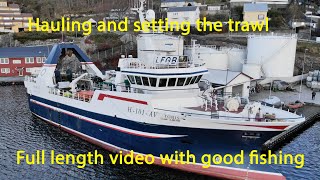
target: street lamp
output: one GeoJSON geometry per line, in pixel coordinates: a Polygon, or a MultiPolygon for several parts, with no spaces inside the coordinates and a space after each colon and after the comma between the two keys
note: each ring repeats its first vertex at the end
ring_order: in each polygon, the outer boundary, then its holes
{"type": "Polygon", "coordinates": [[[227,92],[228,82],[229,68],[227,68],[226,76],[225,87],[225,92],[224,96],[227,96],[227,92]]]}
{"type": "Polygon", "coordinates": [[[312,20],[312,16],[310,16],[310,40],[312,40],[312,23],[313,25],[312,20]]]}
{"type": "Polygon", "coordinates": [[[299,100],[301,100],[302,87],[303,79],[304,72],[305,66],[306,53],[308,50],[309,49],[305,49],[304,54],[303,66],[302,64],[303,67],[301,77],[300,87],[299,96],[299,100]]]}

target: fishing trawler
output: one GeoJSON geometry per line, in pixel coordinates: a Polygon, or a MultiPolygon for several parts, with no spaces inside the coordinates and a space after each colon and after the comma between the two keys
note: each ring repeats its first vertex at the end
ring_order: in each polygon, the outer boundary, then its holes
{"type": "MultiPolygon", "coordinates": [[[[259,102],[250,102],[237,97],[224,96],[219,98],[212,87],[201,92],[198,83],[204,74],[208,72],[204,63],[183,54],[183,38],[154,32],[140,34],[138,38],[138,58],[128,57],[120,57],[117,70],[102,73],[81,50],[78,46],[70,43],[63,43],[55,45],[38,75],[33,77],[26,77],[25,84],[29,98],[29,108],[34,115],[47,122],[59,127],[68,132],[113,152],[128,152],[132,150],[137,154],[153,154],[156,158],[155,164],[221,178],[234,179],[284,179],[283,175],[266,166],[252,165],[246,163],[242,165],[231,164],[213,165],[206,169],[202,168],[200,157],[205,153],[236,154],[242,149],[255,149],[272,137],[284,131],[305,120],[305,118],[283,110],[261,105],[259,102]],[[83,66],[81,72],[71,74],[72,78],[62,79],[57,72],[57,66],[67,54],[76,56],[83,66]],[[196,164],[185,165],[173,164],[169,165],[161,164],[159,154],[173,154],[177,151],[186,151],[188,150],[197,156],[196,164]]],[[[141,22],[145,20],[145,14],[143,4],[138,10],[141,22]]]]}

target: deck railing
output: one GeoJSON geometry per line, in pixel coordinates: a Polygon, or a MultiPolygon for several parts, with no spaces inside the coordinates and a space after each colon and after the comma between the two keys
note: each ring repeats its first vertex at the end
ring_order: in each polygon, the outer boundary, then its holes
{"type": "Polygon", "coordinates": [[[25,76],[25,81],[29,82],[33,82],[36,83],[36,77],[29,76],[25,76]]]}
{"type": "MultiPolygon", "coordinates": [[[[186,56],[180,56],[177,60],[178,62],[174,64],[170,64],[169,61],[167,64],[155,63],[151,64],[147,64],[136,58],[125,58],[123,62],[122,68],[135,69],[171,69],[186,68],[203,66],[205,64],[198,64],[194,62],[189,58],[186,56]]],[[[155,60],[152,62],[156,62],[155,60]]]]}
{"type": "Polygon", "coordinates": [[[49,88],[49,94],[51,94],[63,97],[72,99],[81,101],[86,102],[90,103],[89,102],[91,101],[92,97],[91,95],[82,94],[78,92],[73,93],[67,90],[64,90],[56,88],[49,88]]]}
{"type": "Polygon", "coordinates": [[[124,66],[124,68],[133,69],[169,69],[186,68],[191,67],[192,64],[189,62],[180,62],[174,65],[167,64],[167,65],[158,64],[152,65],[146,65],[140,62],[132,62],[128,63],[128,64],[124,66]]]}

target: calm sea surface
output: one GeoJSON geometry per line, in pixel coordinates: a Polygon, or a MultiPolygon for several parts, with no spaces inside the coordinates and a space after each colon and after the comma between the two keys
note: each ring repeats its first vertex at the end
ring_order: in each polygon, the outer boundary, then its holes
{"type": "MultiPolygon", "coordinates": [[[[23,86],[9,86],[0,88],[0,179],[97,179],[198,179],[210,179],[210,178],[156,166],[138,165],[112,165],[107,157],[109,152],[66,133],[61,130],[46,123],[32,116],[28,108],[26,92],[23,86]],[[57,153],[68,154],[70,153],[75,154],[85,153],[96,150],[103,154],[106,162],[102,165],[88,165],[83,169],[79,169],[74,165],[51,165],[49,162],[44,165],[16,165],[16,154],[17,150],[24,150],[29,153],[43,149],[48,151],[53,150],[57,153]]],[[[301,169],[295,169],[293,165],[273,165],[273,168],[282,173],[289,179],[320,179],[320,123],[316,123],[314,126],[306,131],[282,149],[284,153],[305,153],[305,166],[301,169]]]]}

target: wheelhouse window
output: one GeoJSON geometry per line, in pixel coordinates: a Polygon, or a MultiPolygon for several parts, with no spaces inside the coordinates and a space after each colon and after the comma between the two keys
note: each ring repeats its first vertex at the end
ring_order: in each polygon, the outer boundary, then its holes
{"type": "Polygon", "coordinates": [[[174,78],[170,78],[168,84],[169,87],[172,87],[176,85],[176,80],[178,79],[174,78]]]}
{"type": "Polygon", "coordinates": [[[178,86],[183,86],[185,82],[186,78],[178,78],[177,85],[178,86]]]}
{"type": "Polygon", "coordinates": [[[42,63],[46,63],[45,62],[47,58],[46,57],[42,57],[42,63]]]}
{"type": "Polygon", "coordinates": [[[197,76],[194,76],[191,81],[190,84],[194,84],[197,78],[197,76]]]}
{"type": "Polygon", "coordinates": [[[140,76],[135,76],[135,78],[137,85],[142,85],[142,81],[140,76]]]}
{"type": "Polygon", "coordinates": [[[187,78],[185,85],[185,86],[189,85],[190,81],[191,81],[192,77],[188,77],[190,78],[187,78]]]}
{"type": "Polygon", "coordinates": [[[159,87],[166,87],[167,83],[167,79],[160,79],[159,83],[159,87]]]}
{"type": "Polygon", "coordinates": [[[149,82],[147,77],[142,77],[142,79],[144,86],[150,86],[149,82]]]}
{"type": "Polygon", "coordinates": [[[135,84],[135,80],[133,76],[129,75],[128,74],[128,78],[131,84],[135,84]]]}
{"type": "Polygon", "coordinates": [[[34,63],[34,58],[32,57],[26,57],[25,60],[26,65],[27,64],[31,64],[34,63]]]}
{"type": "Polygon", "coordinates": [[[155,78],[149,78],[150,83],[152,87],[156,87],[157,79],[155,78]]]}
{"type": "Polygon", "coordinates": [[[199,76],[198,76],[195,82],[195,83],[199,83],[200,79],[201,81],[202,75],[201,75],[199,76]]]}

